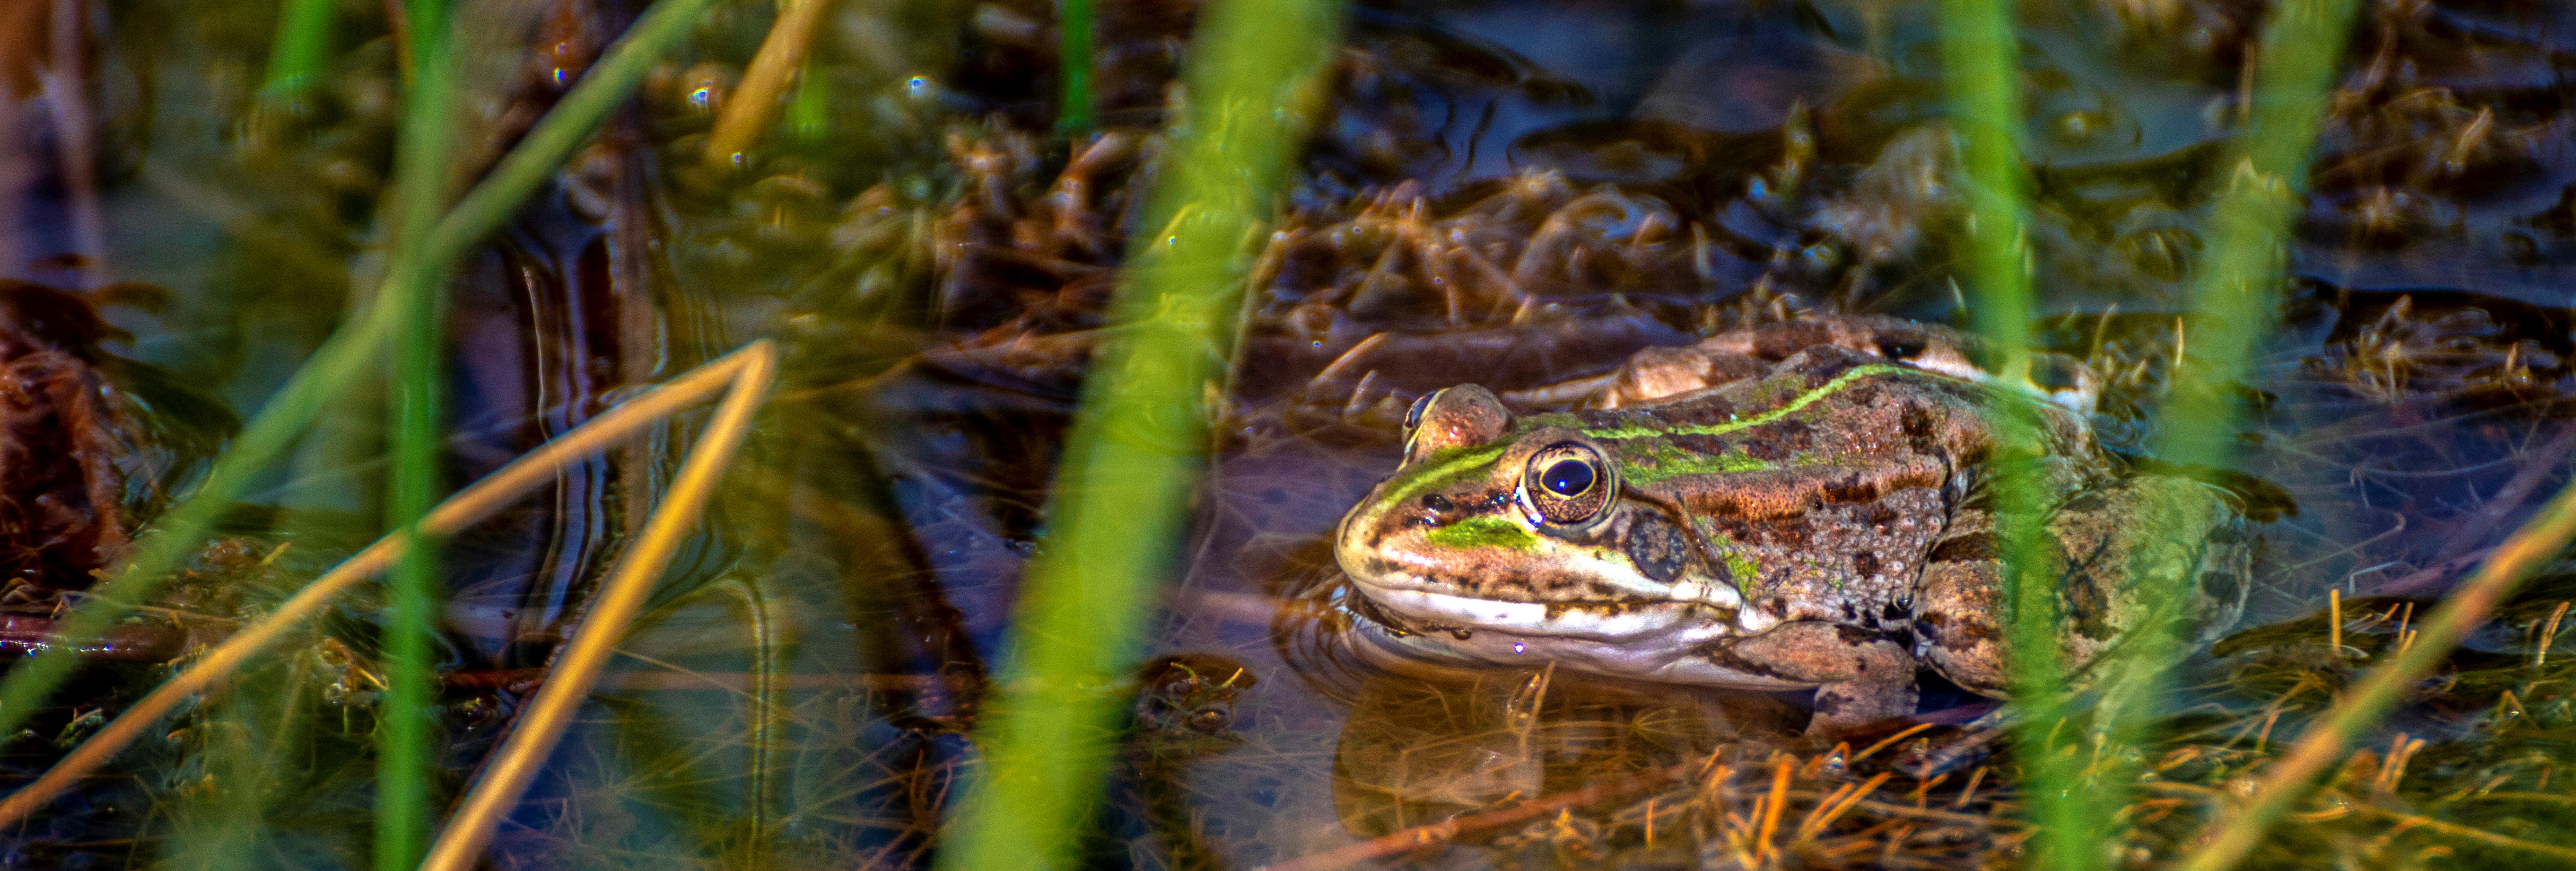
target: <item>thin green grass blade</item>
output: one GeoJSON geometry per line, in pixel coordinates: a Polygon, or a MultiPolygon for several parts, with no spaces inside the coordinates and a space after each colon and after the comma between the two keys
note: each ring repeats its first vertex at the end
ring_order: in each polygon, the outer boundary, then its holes
{"type": "Polygon", "coordinates": [[[825,84],[826,67],[809,58],[798,76],[798,80],[787,105],[784,120],[791,136],[798,142],[808,145],[818,145],[827,140],[831,130],[831,116],[830,93],[825,84]]]}
{"type": "MultiPolygon", "coordinates": [[[[163,514],[124,563],[57,627],[62,640],[54,649],[25,658],[0,679],[0,735],[17,732],[80,661],[66,652],[96,638],[195,553],[221,512],[238,500],[260,473],[299,439],[323,407],[344,393],[383,354],[401,313],[397,307],[378,305],[347,324],[329,338],[244,428],[224,455],[216,460],[196,491],[163,514]]],[[[418,262],[449,264],[506,220],[635,88],[657,60],[678,44],[713,0],[659,0],[509,154],[428,233],[418,262]]]]}
{"type": "Polygon", "coordinates": [[[294,99],[317,82],[327,59],[338,0],[287,0],[280,11],[279,21],[262,90],[265,96],[275,99],[294,99]]]}
{"type": "MultiPolygon", "coordinates": [[[[2023,129],[2013,5],[2009,0],[1944,0],[1941,6],[1941,48],[1954,128],[1961,139],[1970,214],[1967,261],[1973,290],[1972,321],[1989,346],[1989,365],[2010,382],[2027,378],[2032,304],[2026,233],[2028,208],[2019,138],[2023,129]]],[[[2042,832],[2037,867],[2076,869],[2098,868],[2103,854],[2093,842],[2118,800],[2075,785],[2080,775],[2077,759],[2052,747],[2066,689],[2058,641],[2057,581],[2047,556],[2047,500],[2032,463],[2006,461],[1992,464],[1990,488],[1994,530],[2003,552],[2015,705],[2026,722],[2015,732],[2033,820],[2042,832]]],[[[1998,404],[1991,424],[2005,457],[2036,458],[2036,430],[2018,405],[1998,404]]]]}
{"type": "Polygon", "coordinates": [[[1058,131],[1073,133],[1088,131],[1094,127],[1095,106],[1092,83],[1093,74],[1095,17],[1093,0],[1059,0],[1059,71],[1062,87],[1057,126],[1058,131]]]}
{"type": "MultiPolygon", "coordinates": [[[[2293,224],[2303,207],[2309,157],[2315,145],[2357,4],[2354,0],[2290,0],[2275,4],[2257,49],[2249,116],[2224,169],[2226,176],[2206,225],[2212,251],[2196,278],[2186,333],[2178,339],[2189,352],[2168,376],[2167,396],[2158,412],[2157,457],[2169,463],[2225,468],[2234,457],[2238,424],[2234,387],[2247,379],[2256,345],[2272,330],[2293,224]]],[[[2130,655],[2108,665],[2118,671],[2106,680],[2141,703],[2135,713],[2112,719],[2104,737],[2107,747],[2133,746],[2146,739],[2154,704],[2166,691],[2166,664],[2176,655],[2170,633],[2138,633],[2130,655]]],[[[2169,578],[2167,587],[2142,586],[2155,613],[2169,613],[2191,578],[2169,578]]],[[[2130,771],[2104,769],[2093,776],[2108,790],[2131,781],[2130,771]]]]}
{"type": "MultiPolygon", "coordinates": [[[[2290,0],[2276,4],[2257,51],[2251,118],[2225,170],[2227,178],[2207,225],[2212,250],[2196,281],[2192,310],[2200,316],[2187,338],[2192,371],[2175,373],[2170,384],[2232,385],[2246,377],[2253,350],[2273,323],[2291,223],[2303,205],[2308,165],[2357,4],[2356,0],[2290,0]]],[[[2161,457],[2171,462],[2224,464],[2234,452],[2234,398],[2222,389],[2170,390],[2162,411],[2161,457]]]]}
{"type": "MultiPolygon", "coordinates": [[[[2233,458],[2237,425],[2235,399],[2226,388],[2247,378],[2254,349],[2271,328],[2293,223],[2304,206],[2309,158],[2317,140],[2356,9],[2356,0],[2288,0],[2274,5],[2254,58],[2254,86],[2245,130],[2224,169],[2227,175],[2207,228],[2214,245],[2194,287],[2193,311],[2200,315],[2186,338],[2192,355],[2168,379],[2171,388],[2159,416],[2164,428],[2158,443],[2160,457],[2172,462],[2224,466],[2233,458]]],[[[2231,857],[2213,846],[2189,860],[2194,868],[2226,867],[2287,808],[2285,801],[2258,803],[2230,828],[2230,834],[2251,833],[2231,857]]],[[[2141,675],[2141,684],[2157,680],[2153,673],[2141,675]]],[[[2121,723],[2125,733],[2138,726],[2121,723]]]]}
{"type": "Polygon", "coordinates": [[[431,641],[438,543],[420,534],[419,522],[433,504],[440,423],[439,311],[447,263],[423,258],[427,235],[445,206],[456,70],[451,48],[448,0],[407,0],[407,14],[414,66],[399,136],[395,246],[385,292],[377,304],[398,313],[389,414],[393,445],[386,521],[400,530],[407,547],[392,571],[384,643],[388,682],[377,737],[377,796],[374,856],[377,871],[402,871],[417,865],[425,848],[430,819],[428,784],[433,725],[431,641]]]}
{"type": "Polygon", "coordinates": [[[1127,681],[1140,651],[1139,632],[1153,608],[1159,580],[1172,563],[1209,437],[1204,398],[1222,376],[1237,329],[1242,289],[1266,222],[1304,136],[1305,115],[1337,29],[1339,6],[1326,0],[1224,0],[1205,9],[1186,75],[1189,104],[1172,132],[1170,159],[1118,289],[1116,332],[1096,355],[1057,479],[1044,546],[1029,567],[994,709],[978,731],[984,755],[950,824],[940,868],[1013,871],[1070,867],[1081,828],[1102,792],[1127,681]]]}
{"type": "MultiPolygon", "coordinates": [[[[2257,57],[2255,105],[2207,229],[2215,247],[2195,286],[2192,310],[2200,315],[2187,339],[2193,368],[2171,373],[2158,454],[2168,462],[2218,466],[2228,461],[2234,427],[2232,397],[2220,386],[2236,384],[2247,374],[2251,352],[2271,321],[2289,221],[2295,217],[2323,106],[2353,9],[2352,0],[2291,0],[2278,5],[2257,57]]],[[[2117,748],[2141,741],[2163,688],[2163,667],[2173,653],[2166,632],[2133,633],[2122,656],[2096,665],[2106,671],[2093,685],[2124,698],[2104,700],[2103,711],[2122,707],[2128,713],[2110,716],[2091,771],[2077,754],[2059,753],[2047,742],[2062,716],[2053,608],[2030,607],[2053,599],[2055,578],[2039,571],[2044,529],[2035,492],[2003,498],[2016,489],[1998,482],[1997,497],[2016,506],[1997,519],[2013,566],[2007,570],[2015,596],[2016,700],[2030,717],[2019,744],[2035,821],[2043,827],[2042,868],[2098,868],[2108,856],[2101,843],[2130,796],[2117,748]]],[[[2011,72],[2009,29],[1994,0],[1945,0],[1944,42],[1954,101],[1965,123],[1977,224],[1973,261],[1980,289],[1980,325],[2007,361],[2024,361],[2028,319],[2027,280],[2019,235],[1988,234],[1985,227],[2009,220],[2017,231],[2024,203],[1999,172],[2019,178],[2019,162],[1997,158],[2011,141],[1995,131],[2020,131],[2011,90],[1995,90],[2000,74],[2011,72]]],[[[2148,613],[2168,613],[2179,590],[2148,588],[2148,613]]]]}

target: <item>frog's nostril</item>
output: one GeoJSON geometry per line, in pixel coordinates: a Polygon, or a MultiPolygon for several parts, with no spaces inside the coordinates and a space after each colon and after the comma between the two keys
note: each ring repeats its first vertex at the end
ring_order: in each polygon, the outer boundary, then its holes
{"type": "Polygon", "coordinates": [[[1427,494],[1421,498],[1422,505],[1431,511],[1446,512],[1452,510],[1454,504],[1447,498],[1439,494],[1427,494]]]}

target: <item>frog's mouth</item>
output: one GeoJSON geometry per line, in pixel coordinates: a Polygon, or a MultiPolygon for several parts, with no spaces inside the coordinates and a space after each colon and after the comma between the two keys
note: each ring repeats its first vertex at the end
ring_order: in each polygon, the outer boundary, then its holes
{"type": "Polygon", "coordinates": [[[1464,524],[1430,529],[1390,523],[1354,512],[1339,530],[1335,559],[1364,593],[1383,606],[1419,621],[1609,641],[1670,632],[1677,620],[1720,626],[1733,623],[1744,599],[1732,585],[1695,574],[1665,581],[1647,577],[1623,552],[1591,542],[1571,541],[1514,528],[1510,547],[1463,547],[1437,539],[1464,524]]]}
{"type": "Polygon", "coordinates": [[[1390,587],[1358,580],[1359,593],[1406,625],[1431,632],[1482,631],[1528,636],[1627,645],[1662,641],[1689,647],[1735,633],[1736,610],[1691,598],[1546,602],[1528,602],[1475,597],[1428,589],[1390,587]]]}
{"type": "Polygon", "coordinates": [[[1360,616],[1346,641],[1364,659],[1399,669],[1416,662],[1453,666],[1536,666],[1554,662],[1577,670],[1660,682],[1761,689],[1793,689],[1802,685],[1772,676],[1729,670],[1705,654],[1708,649],[1743,631],[1733,623],[1734,612],[1702,602],[1580,603],[1535,603],[1488,600],[1421,590],[1390,590],[1355,581],[1344,604],[1360,616]]]}

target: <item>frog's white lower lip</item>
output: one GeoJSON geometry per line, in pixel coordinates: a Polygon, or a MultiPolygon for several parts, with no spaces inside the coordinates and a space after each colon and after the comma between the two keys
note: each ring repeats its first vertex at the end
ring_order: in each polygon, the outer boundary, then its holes
{"type": "Polygon", "coordinates": [[[1370,621],[1360,620],[1346,640],[1362,657],[1381,666],[1401,669],[1412,663],[1471,667],[1479,663],[1523,667],[1554,662],[1582,671],[1661,682],[1755,689],[1794,689],[1805,685],[1774,676],[1737,671],[1701,654],[1710,643],[1734,631],[1706,611],[1679,602],[1625,613],[1634,625],[1577,627],[1562,619],[1538,625],[1508,625],[1482,622],[1493,617],[1523,616],[1509,603],[1495,603],[1416,591],[1356,592],[1391,610],[1458,627],[1458,631],[1398,635],[1370,621]],[[1649,626],[1649,613],[1665,620],[1649,626]],[[1463,614],[1449,609],[1475,609],[1463,614]],[[1463,618],[1481,614],[1474,622],[1463,618]]]}
{"type": "Polygon", "coordinates": [[[1412,584],[1388,585],[1383,580],[1358,579],[1361,593],[1381,607],[1411,619],[1472,630],[1495,630],[1511,634],[1663,648],[1691,647],[1733,633],[1734,627],[1706,602],[1679,599],[1630,603],[1539,603],[1482,599],[1420,589],[1418,579],[1402,578],[1412,584]]]}
{"type": "Polygon", "coordinates": [[[1619,565],[1601,561],[1587,567],[1589,577],[1601,583],[1595,589],[1607,588],[1623,594],[1619,600],[1581,601],[1519,601],[1455,595],[1453,583],[1415,573],[1390,560],[1343,562],[1344,573],[1379,600],[1385,598],[1374,593],[1429,595],[1462,602],[1478,602],[1532,609],[1542,614],[1552,606],[1561,611],[1569,608],[1603,610],[1622,605],[1630,607],[1659,607],[1663,605],[1705,605],[1731,611],[1743,608],[1743,595],[1731,585],[1685,578],[1673,583],[1658,582],[1619,565]]]}

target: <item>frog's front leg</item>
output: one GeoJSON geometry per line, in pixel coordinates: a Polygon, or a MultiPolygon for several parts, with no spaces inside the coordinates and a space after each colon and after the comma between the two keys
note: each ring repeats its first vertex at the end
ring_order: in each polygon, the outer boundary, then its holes
{"type": "Polygon", "coordinates": [[[1964,689],[1991,697],[2005,697],[2010,680],[2005,668],[2005,638],[1998,620],[2005,606],[2001,592],[2002,563],[1987,511],[1971,509],[1959,511],[1928,552],[1913,603],[1914,654],[1930,667],[1964,689]]]}
{"type": "Polygon", "coordinates": [[[1812,736],[1833,737],[1864,725],[1914,714],[1917,697],[1914,659],[1902,646],[1881,633],[1859,627],[1818,621],[1796,621],[1779,625],[1766,632],[1734,643],[1726,654],[1759,671],[1793,681],[1818,685],[1808,732],[1812,736]]]}
{"type": "MultiPolygon", "coordinates": [[[[2242,609],[2251,552],[2244,520],[2213,487],[2180,477],[2142,475],[2110,487],[2080,493],[2059,506],[2046,526],[2045,553],[2052,574],[2059,661],[2073,691],[2095,689],[2098,662],[2143,631],[2184,632],[2182,643],[2148,647],[2163,658],[2175,658],[2231,626],[2242,609]]],[[[2002,698],[2010,686],[2004,635],[2012,613],[2004,595],[2001,553],[1990,515],[1981,508],[1962,508],[1930,548],[1914,601],[1915,652],[1925,663],[1965,689],[2002,698]]]]}

